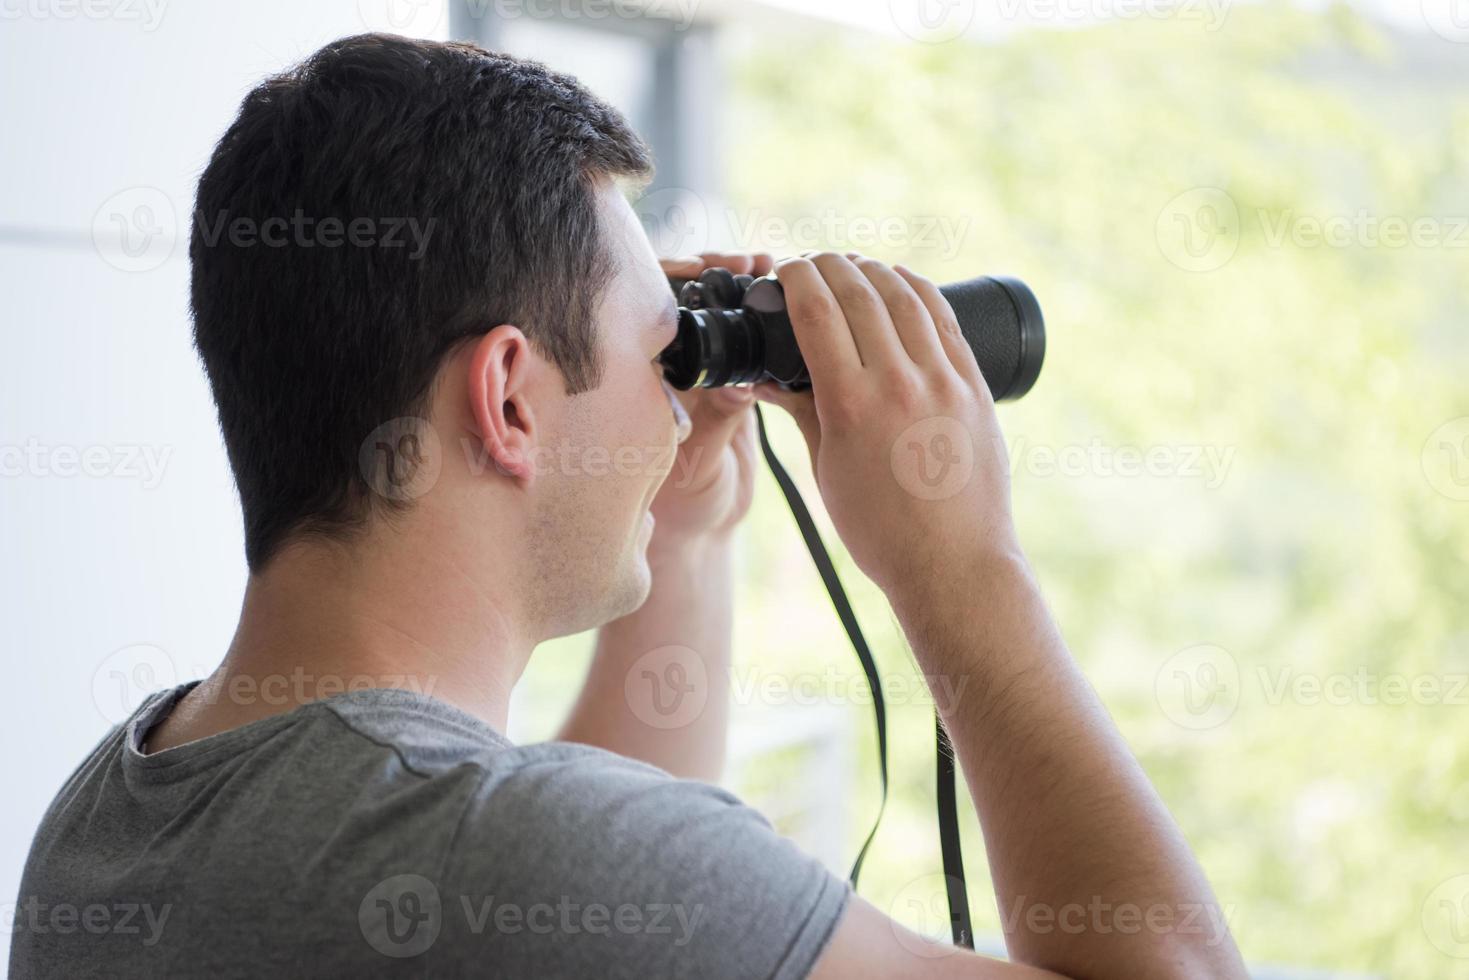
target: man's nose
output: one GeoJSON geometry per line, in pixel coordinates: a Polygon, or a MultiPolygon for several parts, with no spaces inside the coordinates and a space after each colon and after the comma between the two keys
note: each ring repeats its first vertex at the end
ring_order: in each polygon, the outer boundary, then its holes
{"type": "Polygon", "coordinates": [[[692,431],[692,422],[677,396],[676,392],[665,379],[661,382],[672,408],[677,432],[677,443],[680,444],[686,440],[692,431]]]}

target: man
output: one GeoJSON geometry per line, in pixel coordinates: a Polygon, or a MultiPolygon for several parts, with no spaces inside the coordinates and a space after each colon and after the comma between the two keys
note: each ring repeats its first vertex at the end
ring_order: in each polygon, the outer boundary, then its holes
{"type": "Polygon", "coordinates": [[[660,267],[619,187],[650,174],[648,151],[617,114],[563,74],[470,46],[371,35],[341,40],[249,93],[200,179],[191,250],[194,328],[242,501],[250,576],[234,641],[214,674],[151,698],[77,769],[43,819],[22,882],[11,965],[12,976],[431,975],[693,977],[1237,977],[1244,971],[1200,868],[1063,646],[1015,539],[1002,445],[987,387],[945,301],[926,278],[858,256],[826,253],[775,264],[815,387],[803,395],[767,388],[673,395],[657,362],[676,326],[668,279],[713,264],[766,273],[768,256],[715,256],[660,267]],[[754,396],[788,409],[804,434],[827,512],[858,565],[886,592],[926,675],[967,682],[945,718],[980,814],[1000,908],[1020,911],[1006,936],[1012,964],[930,945],[877,910],[712,781],[722,766],[731,616],[730,535],[750,503],[754,396]],[[539,642],[601,626],[593,667],[560,741],[517,747],[504,737],[510,692],[539,642]],[[649,688],[630,681],[651,656],[707,683],[705,710],[673,730],[647,723],[649,688]],[[942,494],[916,492],[899,447],[935,424],[954,437],[968,476],[942,494]],[[91,919],[93,928],[62,928],[56,913],[91,919]]]}

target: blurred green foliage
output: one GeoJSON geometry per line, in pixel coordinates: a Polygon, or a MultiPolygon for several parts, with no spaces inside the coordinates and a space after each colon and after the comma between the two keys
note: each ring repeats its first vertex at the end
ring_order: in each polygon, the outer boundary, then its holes
{"type": "MultiPolygon", "coordinates": [[[[1454,681],[1469,672],[1469,501],[1469,445],[1430,444],[1431,433],[1469,414],[1469,230],[1457,226],[1469,212],[1469,46],[1389,32],[1338,6],[1312,12],[1272,4],[1231,8],[1221,31],[1189,18],[1145,18],[1067,31],[1028,31],[996,43],[901,44],[864,36],[752,36],[737,51],[726,133],[730,225],[835,213],[919,224],[927,215],[963,219],[965,235],[936,244],[830,240],[948,281],[996,271],[1017,274],[1033,285],[1047,313],[1051,350],[1037,390],[1000,412],[1015,462],[1014,495],[1022,537],[1070,645],[1204,863],[1248,961],[1428,978],[1466,969],[1431,943],[1425,903],[1438,884],[1469,869],[1469,692],[1454,681]],[[1239,668],[1232,713],[1215,725],[1181,724],[1162,694],[1170,656],[1203,643],[1221,647],[1239,668]],[[1393,247],[1373,243],[1385,218],[1430,219],[1441,240],[1393,247]],[[1201,235],[1215,218],[1234,252],[1199,263],[1175,224],[1193,218],[1201,235]],[[1391,674],[1439,681],[1439,695],[1381,704],[1381,680],[1391,674]],[[1126,446],[1173,460],[1173,471],[1125,477],[1108,468],[1126,446]],[[1304,676],[1351,686],[1346,699],[1280,694],[1280,681],[1304,676]],[[1051,472],[1044,451],[1103,454],[1083,472],[1051,472]],[[1346,242],[1312,243],[1311,221],[1355,222],[1346,242]],[[1223,193],[1238,214],[1188,210],[1223,193]]],[[[740,670],[860,672],[768,473],[742,543],[737,646],[740,670]]],[[[908,696],[891,707],[894,795],[861,891],[903,919],[905,886],[940,866],[932,812],[932,713],[928,700],[908,696]]],[[[841,554],[837,558],[886,675],[916,671],[880,595],[841,554]]],[[[877,806],[869,708],[848,703],[863,772],[848,817],[853,855],[877,806]]],[[[987,890],[980,834],[966,805],[966,842],[977,931],[998,935],[1001,921],[987,890]]],[[[775,442],[819,510],[794,427],[769,411],[775,442]]]]}

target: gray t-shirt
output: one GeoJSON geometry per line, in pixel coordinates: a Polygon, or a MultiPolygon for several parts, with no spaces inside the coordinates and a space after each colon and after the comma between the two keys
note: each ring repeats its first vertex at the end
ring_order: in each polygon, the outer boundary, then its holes
{"type": "Polygon", "coordinates": [[[155,695],[105,738],[62,788],[35,836],[17,903],[10,967],[14,978],[207,976],[800,977],[809,972],[845,907],[851,889],[726,791],[589,747],[565,743],[516,746],[486,724],[435,698],[391,688],[347,693],[155,754],[140,753],[142,738],[192,684],[155,695]]]}

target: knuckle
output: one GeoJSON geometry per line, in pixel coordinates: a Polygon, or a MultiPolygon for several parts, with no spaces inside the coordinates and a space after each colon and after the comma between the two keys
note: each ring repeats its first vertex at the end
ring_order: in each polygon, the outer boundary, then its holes
{"type": "Polygon", "coordinates": [[[773,266],[778,280],[784,274],[809,275],[815,272],[815,267],[809,259],[801,256],[793,256],[782,259],[773,266]]]}
{"type": "Polygon", "coordinates": [[[930,386],[935,402],[944,409],[951,409],[964,401],[971,393],[970,384],[953,369],[947,369],[940,372],[929,381],[930,386]]]}
{"type": "Polygon", "coordinates": [[[788,297],[788,313],[793,321],[806,322],[824,322],[833,318],[836,311],[835,303],[830,295],[824,292],[810,292],[788,297]]]}
{"type": "Polygon", "coordinates": [[[894,290],[887,298],[887,304],[890,311],[897,316],[906,319],[917,319],[921,318],[926,308],[918,296],[909,289],[894,290]]]}
{"type": "Polygon", "coordinates": [[[851,431],[857,427],[863,415],[864,400],[859,392],[849,389],[838,393],[827,401],[822,414],[821,423],[823,431],[839,435],[851,431]]]}
{"type": "Polygon", "coordinates": [[[905,370],[893,370],[884,373],[880,381],[880,386],[890,404],[902,414],[910,414],[920,408],[926,400],[925,393],[918,380],[905,370]]]}
{"type": "Polygon", "coordinates": [[[854,285],[842,291],[842,306],[864,314],[873,314],[885,308],[880,296],[872,287],[865,285],[854,285]]]}

